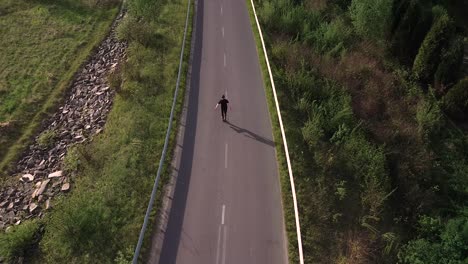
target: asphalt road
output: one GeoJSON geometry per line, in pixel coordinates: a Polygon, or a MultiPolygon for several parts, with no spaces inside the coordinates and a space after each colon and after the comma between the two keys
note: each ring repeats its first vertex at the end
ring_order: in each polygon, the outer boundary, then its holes
{"type": "Polygon", "coordinates": [[[255,43],[245,0],[199,0],[190,88],[184,137],[180,147],[182,149],[175,188],[167,226],[164,235],[159,264],[177,264],[266,264],[287,263],[286,239],[277,165],[271,125],[255,43]],[[224,123],[221,119],[220,108],[213,110],[223,93],[231,103],[228,113],[228,122],[224,123]]]}

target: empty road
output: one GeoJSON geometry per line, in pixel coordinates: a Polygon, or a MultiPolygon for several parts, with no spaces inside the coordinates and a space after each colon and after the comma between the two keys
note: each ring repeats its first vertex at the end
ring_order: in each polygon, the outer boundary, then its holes
{"type": "Polygon", "coordinates": [[[271,125],[256,47],[245,0],[198,0],[198,8],[190,88],[183,140],[178,144],[181,151],[180,164],[169,216],[168,227],[165,229],[159,264],[281,264],[288,263],[280,186],[271,125]],[[228,122],[222,122],[220,109],[213,109],[224,93],[231,104],[228,113],[228,122]]]}

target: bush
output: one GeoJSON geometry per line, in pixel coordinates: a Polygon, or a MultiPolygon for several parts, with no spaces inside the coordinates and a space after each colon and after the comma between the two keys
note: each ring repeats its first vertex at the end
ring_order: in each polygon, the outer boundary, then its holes
{"type": "Polygon", "coordinates": [[[428,140],[432,138],[438,134],[443,125],[443,121],[441,109],[437,103],[435,98],[431,97],[425,100],[421,100],[418,105],[417,110],[416,117],[418,124],[418,129],[420,137],[424,140],[428,140]]]}
{"type": "Polygon", "coordinates": [[[342,19],[337,19],[328,23],[324,22],[320,24],[320,25],[314,33],[308,37],[306,41],[315,46],[315,47],[319,53],[325,54],[327,53],[332,56],[338,55],[345,50],[346,43],[350,42],[352,34],[352,29],[348,27],[342,19]]]}
{"type": "Polygon", "coordinates": [[[446,112],[452,117],[456,119],[464,119],[468,114],[468,76],[458,82],[456,85],[449,89],[449,90],[442,100],[443,107],[446,112]]]}
{"type": "Polygon", "coordinates": [[[393,20],[390,32],[390,50],[395,55],[404,63],[408,65],[412,65],[419,48],[431,26],[432,20],[432,15],[429,8],[425,6],[418,0],[403,0],[401,1],[395,1],[393,15],[393,20]]]}
{"type": "Polygon", "coordinates": [[[70,148],[64,158],[63,163],[63,167],[66,171],[71,172],[76,171],[78,168],[80,164],[80,161],[81,155],[77,146],[70,148]]]}
{"type": "MultiPolygon", "coordinates": [[[[424,237],[411,241],[404,245],[398,255],[400,262],[406,264],[437,264],[441,263],[458,264],[465,264],[468,257],[468,218],[462,216],[449,220],[446,225],[442,225],[438,226],[440,229],[436,231],[437,235],[433,238],[428,237],[424,237]]],[[[435,230],[431,230],[432,233],[435,230]]]]}
{"type": "Polygon", "coordinates": [[[56,132],[53,130],[47,130],[43,132],[42,132],[37,139],[37,142],[40,147],[45,148],[50,147],[53,143],[55,139],[56,135],[56,132]]]}
{"type": "Polygon", "coordinates": [[[13,262],[13,259],[26,256],[29,250],[36,244],[38,239],[39,225],[37,221],[33,220],[34,221],[26,221],[19,225],[11,227],[7,232],[0,234],[0,256],[4,258],[10,262],[13,262]]]}
{"type": "Polygon", "coordinates": [[[352,0],[350,8],[350,15],[354,26],[356,30],[360,35],[369,37],[375,39],[382,39],[385,35],[388,30],[391,16],[392,6],[392,0],[352,0]]]}
{"type": "Polygon", "coordinates": [[[459,76],[461,69],[463,61],[464,51],[464,43],[462,37],[454,37],[450,42],[448,46],[442,50],[441,61],[437,68],[435,75],[435,82],[437,89],[438,87],[441,93],[445,87],[453,83],[459,76]]]}
{"type": "Polygon", "coordinates": [[[434,23],[424,40],[414,61],[413,68],[413,72],[416,78],[421,82],[425,84],[432,83],[434,74],[440,61],[440,54],[443,48],[447,46],[449,40],[452,36],[454,32],[454,25],[452,20],[446,14],[442,14],[434,23]]]}
{"type": "Polygon", "coordinates": [[[150,21],[143,21],[136,18],[132,16],[127,16],[122,22],[119,26],[117,30],[117,35],[119,39],[124,39],[128,41],[135,41],[146,47],[161,48],[165,43],[166,39],[163,34],[156,32],[153,28],[155,27],[154,22],[150,21]]]}

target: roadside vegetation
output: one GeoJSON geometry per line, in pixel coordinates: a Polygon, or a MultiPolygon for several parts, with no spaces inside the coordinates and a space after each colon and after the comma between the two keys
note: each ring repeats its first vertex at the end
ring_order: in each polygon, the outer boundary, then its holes
{"type": "MultiPolygon", "coordinates": [[[[466,17],[452,10],[467,10],[466,5],[460,1],[375,0],[298,0],[262,0],[256,2],[277,88],[290,149],[299,201],[305,263],[465,263],[468,258],[468,196],[467,127],[468,101],[466,67],[463,63],[467,32],[466,17]]],[[[295,241],[294,218],[285,197],[286,224],[289,234],[291,262],[298,263],[295,241]]],[[[283,185],[289,184],[283,172],[283,185]]],[[[290,189],[283,186],[285,196],[290,189]]],[[[279,139],[277,130],[274,136],[279,139]]]]}
{"type": "MultiPolygon", "coordinates": [[[[26,222],[0,236],[0,248],[6,252],[4,256],[11,260],[16,260],[20,258],[29,263],[130,263],[136,245],[157,170],[165,135],[177,74],[179,58],[188,3],[180,0],[172,1],[126,0],[127,14],[117,29],[119,38],[129,42],[125,60],[119,68],[109,76],[110,85],[116,90],[113,106],[103,132],[88,144],[73,147],[64,158],[64,168],[75,175],[75,182],[69,195],[60,197],[52,205],[52,210],[39,222],[26,222]]],[[[178,101],[178,113],[180,113],[184,91],[190,43],[190,31],[189,29],[186,50],[183,76],[178,101]]],[[[176,128],[170,138],[174,143],[176,128]]],[[[45,143],[50,135],[43,135],[45,143]]],[[[140,257],[144,258],[145,252],[140,257]]]]}
{"type": "Polygon", "coordinates": [[[56,1],[46,0],[29,1],[25,0],[1,0],[0,5],[0,69],[0,175],[3,182],[8,176],[8,170],[27,145],[47,114],[55,110],[78,67],[83,63],[91,51],[105,36],[113,19],[117,13],[119,0],[98,1],[94,0],[83,0],[79,1],[65,0],[56,1]]]}
{"type": "MultiPolygon", "coordinates": [[[[110,77],[117,93],[103,133],[86,146],[79,147],[67,155],[73,155],[67,163],[72,168],[77,167],[77,181],[71,195],[60,201],[54,206],[54,210],[45,222],[45,233],[40,243],[40,260],[49,263],[71,262],[76,263],[127,263],[131,261],[156,174],[173,96],[187,8],[185,1],[127,1],[128,13],[118,28],[119,37],[129,42],[126,60],[117,72],[110,77]]],[[[181,95],[179,106],[183,100],[181,95]]]]}

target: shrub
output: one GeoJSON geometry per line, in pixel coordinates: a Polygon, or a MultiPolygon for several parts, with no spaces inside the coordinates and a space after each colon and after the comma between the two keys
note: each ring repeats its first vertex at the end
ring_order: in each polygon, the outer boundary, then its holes
{"type": "Polygon", "coordinates": [[[163,34],[156,32],[153,28],[155,27],[154,22],[150,21],[146,21],[140,20],[132,16],[127,16],[122,22],[119,26],[117,30],[117,35],[119,39],[124,39],[128,41],[135,41],[146,47],[153,47],[157,48],[162,47],[165,43],[166,39],[163,34]]]}
{"type": "Polygon", "coordinates": [[[442,114],[440,108],[435,99],[435,98],[431,97],[420,101],[417,108],[416,118],[418,123],[418,128],[419,134],[422,139],[427,140],[438,134],[443,125],[443,121],[442,114]]]}
{"type": "Polygon", "coordinates": [[[37,143],[38,143],[40,147],[45,148],[50,147],[53,143],[56,136],[56,132],[53,130],[47,130],[43,132],[42,132],[37,139],[37,143]]]}
{"type": "Polygon", "coordinates": [[[11,227],[11,229],[4,233],[0,234],[0,256],[4,258],[9,261],[9,263],[13,262],[14,258],[22,257],[26,256],[28,251],[37,243],[39,228],[40,227],[37,221],[33,220],[34,221],[26,221],[19,225],[11,227]]]}
{"type": "Polygon", "coordinates": [[[417,79],[423,83],[427,84],[432,82],[435,71],[440,61],[440,54],[443,48],[447,45],[448,41],[454,32],[454,25],[452,20],[445,13],[436,20],[424,40],[414,61],[413,68],[413,72],[417,79]]]}
{"type": "Polygon", "coordinates": [[[349,28],[342,19],[337,19],[328,23],[324,22],[320,24],[320,25],[314,33],[308,37],[306,41],[315,46],[318,52],[323,53],[330,53],[332,56],[340,54],[344,49],[346,44],[351,40],[352,33],[352,29],[349,28]]]}
{"type": "Polygon", "coordinates": [[[388,29],[390,21],[392,8],[392,0],[353,0],[349,9],[352,22],[357,32],[361,35],[376,39],[380,39],[384,37],[388,29]]]}
{"type": "Polygon", "coordinates": [[[401,1],[395,1],[393,15],[393,20],[390,35],[390,51],[394,54],[404,63],[408,65],[412,65],[419,48],[431,26],[432,20],[432,15],[429,9],[418,0],[405,0],[401,1]]]}
{"type": "Polygon", "coordinates": [[[359,183],[360,187],[362,208],[366,210],[364,213],[374,217],[378,217],[380,212],[386,198],[386,193],[388,186],[388,175],[385,168],[386,160],[382,147],[377,147],[367,141],[363,134],[358,130],[350,134],[345,141],[343,139],[343,158],[349,168],[352,168],[354,180],[359,183]]]}
{"type": "Polygon", "coordinates": [[[441,61],[437,68],[435,75],[435,83],[439,90],[443,90],[443,88],[449,85],[456,80],[459,76],[461,69],[463,61],[464,51],[464,43],[462,37],[455,37],[450,41],[449,45],[442,50],[441,61]]]}
{"type": "Polygon", "coordinates": [[[468,248],[468,218],[462,216],[449,220],[445,226],[440,225],[435,238],[423,237],[410,241],[405,245],[402,248],[398,255],[400,262],[404,264],[436,264],[440,263],[461,264],[466,264],[468,248]]]}
{"type": "Polygon", "coordinates": [[[64,158],[63,162],[63,166],[65,170],[70,172],[75,171],[77,170],[80,163],[80,158],[81,156],[77,147],[76,146],[71,148],[70,148],[64,158]]]}
{"type": "Polygon", "coordinates": [[[458,82],[456,85],[449,89],[449,90],[442,100],[443,107],[446,112],[452,117],[457,119],[461,119],[465,118],[468,114],[468,76],[458,82]]]}

